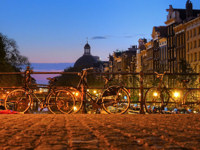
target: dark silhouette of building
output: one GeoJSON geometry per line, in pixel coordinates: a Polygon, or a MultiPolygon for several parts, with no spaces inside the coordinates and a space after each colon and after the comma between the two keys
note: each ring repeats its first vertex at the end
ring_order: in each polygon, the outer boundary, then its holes
{"type": "Polygon", "coordinates": [[[98,68],[102,67],[101,62],[102,61],[100,61],[98,56],[92,56],[91,53],[91,48],[89,44],[87,43],[89,42],[87,42],[84,47],[84,52],[83,56],[82,56],[75,62],[74,67],[75,68],[78,70],[83,70],[81,69],[93,67],[98,68]]]}

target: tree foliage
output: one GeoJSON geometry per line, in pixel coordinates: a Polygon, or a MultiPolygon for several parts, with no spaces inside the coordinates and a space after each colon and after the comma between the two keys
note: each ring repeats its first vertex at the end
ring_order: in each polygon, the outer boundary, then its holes
{"type": "Polygon", "coordinates": [[[180,59],[179,68],[179,73],[183,73],[185,75],[178,75],[177,78],[178,82],[183,83],[183,81],[187,80],[189,81],[189,85],[193,85],[196,80],[197,80],[197,76],[188,74],[191,73],[195,73],[191,66],[190,65],[187,61],[182,59],[181,61],[180,59]]]}
{"type": "MultiPolygon", "coordinates": [[[[56,84],[60,86],[71,86],[76,87],[78,84],[80,80],[80,76],[79,76],[76,74],[70,74],[71,73],[73,72],[76,73],[83,71],[79,68],[74,67],[70,67],[70,68],[64,70],[64,72],[68,72],[69,74],[63,74],[63,75],[57,77],[58,80],[57,80],[56,84]]],[[[99,73],[95,74],[90,71],[87,76],[87,82],[89,87],[103,87],[104,83],[104,81],[102,77],[98,74],[99,73]]],[[[93,70],[94,73],[96,71],[94,70],[93,70]]]]}
{"type": "MultiPolygon", "coordinates": [[[[22,68],[22,66],[29,65],[29,62],[27,57],[21,55],[18,49],[18,47],[15,40],[11,39],[4,35],[0,33],[0,72],[20,72],[22,68]]],[[[20,75],[0,75],[0,85],[3,86],[18,85],[22,83],[22,76],[20,75]]]]}

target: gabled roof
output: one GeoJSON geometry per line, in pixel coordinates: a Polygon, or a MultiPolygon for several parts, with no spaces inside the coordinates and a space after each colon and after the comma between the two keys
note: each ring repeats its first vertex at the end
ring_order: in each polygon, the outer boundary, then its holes
{"type": "Polygon", "coordinates": [[[156,35],[157,35],[157,36],[162,38],[163,37],[167,37],[167,26],[154,26],[153,28],[152,35],[153,40],[154,39],[156,35]]]}

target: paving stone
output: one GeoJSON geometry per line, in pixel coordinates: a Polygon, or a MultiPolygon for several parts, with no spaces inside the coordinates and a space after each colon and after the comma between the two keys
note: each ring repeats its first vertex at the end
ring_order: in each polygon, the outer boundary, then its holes
{"type": "Polygon", "coordinates": [[[48,114],[23,114],[18,115],[0,115],[1,124],[0,125],[0,150],[34,150],[32,149],[41,150],[48,150],[85,149],[89,150],[104,149],[129,150],[136,149],[140,150],[159,149],[164,149],[168,150],[177,149],[200,149],[200,114],[195,114],[189,115],[185,114],[181,115],[173,114],[163,114],[141,115],[112,115],[78,114],[66,115],[58,114],[60,115],[48,114]]]}

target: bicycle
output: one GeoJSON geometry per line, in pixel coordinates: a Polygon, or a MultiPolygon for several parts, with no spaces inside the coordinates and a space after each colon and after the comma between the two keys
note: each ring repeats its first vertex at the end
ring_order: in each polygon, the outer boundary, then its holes
{"type": "MultiPolygon", "coordinates": [[[[128,109],[130,105],[130,97],[127,89],[124,87],[120,85],[116,85],[108,86],[108,82],[112,80],[105,77],[104,76],[105,82],[105,90],[102,90],[100,97],[95,96],[97,95],[93,95],[85,89],[89,88],[88,87],[87,81],[87,77],[88,71],[93,70],[93,68],[86,68],[88,69],[84,69],[79,73],[77,74],[80,76],[80,80],[77,86],[77,88],[70,87],[66,90],[70,91],[72,90],[81,94],[81,98],[80,99],[76,99],[76,102],[74,108],[75,108],[74,113],[75,113],[79,112],[82,107],[83,109],[83,103],[85,102],[90,105],[94,108],[96,109],[96,113],[101,113],[98,111],[104,109],[106,113],[111,114],[124,114],[128,109]],[[78,106],[77,104],[78,102],[78,106]]],[[[63,109],[64,105],[63,106],[59,106],[60,108],[59,110],[64,113],[65,113],[65,110],[63,109]]]]}
{"type": "Polygon", "coordinates": [[[180,107],[184,104],[183,103],[180,98],[180,95],[179,90],[175,89],[173,91],[168,88],[167,87],[163,82],[164,76],[167,73],[165,72],[162,74],[158,74],[160,73],[155,72],[157,80],[158,79],[159,79],[159,83],[158,86],[156,86],[149,88],[146,92],[144,97],[144,101],[146,112],[151,113],[163,113],[166,106],[170,106],[172,109],[172,107],[177,108],[175,107],[180,107]]]}
{"type": "Polygon", "coordinates": [[[198,88],[199,89],[190,88],[186,93],[183,100],[183,104],[187,107],[189,108],[187,109],[189,112],[190,113],[200,113],[200,89],[198,88]]]}
{"type": "Polygon", "coordinates": [[[44,100],[40,100],[40,99],[36,94],[32,88],[29,86],[33,85],[34,86],[35,85],[31,84],[30,69],[29,71],[27,67],[27,72],[25,73],[25,77],[26,79],[24,88],[18,89],[16,89],[7,94],[4,104],[5,108],[10,110],[17,111],[22,113],[26,113],[31,106],[33,106],[33,97],[37,99],[37,100],[40,104],[40,110],[41,112],[44,108],[48,108],[48,109],[51,113],[55,113],[60,112],[60,107],[58,106],[63,105],[58,102],[65,101],[65,113],[71,113],[75,104],[75,98],[73,94],[69,91],[67,91],[63,89],[58,89],[54,86],[56,79],[57,78],[47,78],[48,81],[49,79],[49,83],[47,95],[46,95],[44,100]]]}

